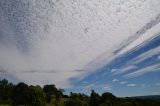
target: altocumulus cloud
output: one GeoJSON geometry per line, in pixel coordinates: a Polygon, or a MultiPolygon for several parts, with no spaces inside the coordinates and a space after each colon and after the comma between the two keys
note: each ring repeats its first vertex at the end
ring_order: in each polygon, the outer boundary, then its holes
{"type": "MultiPolygon", "coordinates": [[[[159,0],[142,0],[144,1],[137,0],[133,1],[133,0],[124,1],[118,0],[103,0],[99,1],[95,0],[89,1],[83,0],[79,1],[71,0],[27,0],[23,1],[17,0],[0,0],[0,68],[1,72],[0,77],[9,76],[15,78],[16,80],[23,81],[30,84],[38,84],[55,83],[59,87],[66,87],[71,85],[70,81],[69,79],[74,77],[81,79],[90,73],[101,67],[107,63],[106,59],[112,60],[114,56],[114,51],[126,44],[125,41],[130,38],[138,39],[142,42],[141,38],[145,39],[150,38],[151,33],[149,36],[144,36],[140,37],[140,35],[133,37],[139,29],[143,28],[148,30],[148,27],[142,27],[148,22],[152,20],[156,20],[153,25],[150,25],[151,28],[158,23],[157,15],[159,11],[159,7],[160,3],[159,0]],[[86,70],[84,71],[75,71],[77,70],[86,70]]],[[[122,54],[138,44],[133,42],[133,44],[127,48],[126,48],[119,54],[122,54]]],[[[155,26],[154,33],[156,33],[157,29],[155,26]]],[[[142,30],[142,34],[146,31],[142,30]]]]}

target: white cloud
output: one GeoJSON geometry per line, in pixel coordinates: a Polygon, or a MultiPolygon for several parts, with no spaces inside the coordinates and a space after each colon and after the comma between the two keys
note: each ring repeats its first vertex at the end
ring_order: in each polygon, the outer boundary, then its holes
{"type": "MultiPolygon", "coordinates": [[[[35,0],[19,1],[19,2],[11,0],[1,0],[0,3],[0,33],[3,38],[0,42],[0,68],[7,71],[11,75],[22,81],[32,84],[34,83],[37,84],[54,83],[60,87],[65,87],[70,84],[70,78],[74,77],[78,77],[80,80],[82,75],[83,76],[101,67],[113,59],[115,54],[113,52],[121,46],[121,45],[126,44],[127,39],[134,35],[138,30],[156,17],[160,9],[158,4],[160,4],[159,0],[150,1],[146,1],[142,2],[138,0],[129,0],[122,3],[121,0],[103,0],[99,1],[95,0],[89,1],[83,0],[79,1],[59,0],[58,1],[54,0],[47,1],[39,0],[38,2],[35,0]],[[12,4],[17,6],[13,6],[13,10],[9,11],[12,4]],[[31,71],[31,73],[23,73],[27,71],[31,71]],[[74,71],[76,70],[87,70],[85,71],[74,71]]],[[[118,56],[123,53],[131,49],[136,46],[143,41],[148,39],[160,30],[157,24],[148,32],[148,36],[146,35],[139,38],[138,42],[134,42],[117,55],[118,56]]]]}
{"type": "Polygon", "coordinates": [[[122,81],[122,82],[119,83],[121,84],[127,84],[127,82],[126,81],[122,81]]]}
{"type": "Polygon", "coordinates": [[[159,54],[160,52],[160,47],[155,47],[157,48],[154,48],[146,52],[145,52],[132,60],[131,59],[132,64],[137,64],[145,60],[146,59],[153,57],[155,55],[159,54]]]}
{"type": "MultiPolygon", "coordinates": [[[[113,71],[115,75],[116,74],[121,74],[127,72],[131,70],[136,70],[134,69],[139,68],[135,65],[133,64],[137,64],[143,61],[156,55],[160,53],[160,47],[155,47],[157,48],[154,48],[148,51],[143,53],[140,55],[128,61],[122,68],[118,69],[115,70],[117,71],[113,71]]],[[[147,73],[147,72],[148,71],[144,72],[147,73]]],[[[141,72],[143,72],[142,70],[141,72]]]]}
{"type": "Polygon", "coordinates": [[[95,84],[90,84],[84,87],[86,89],[90,89],[95,87],[95,84]]]}
{"type": "Polygon", "coordinates": [[[113,79],[112,82],[118,82],[120,80],[116,79],[113,79]]]}
{"type": "MultiPolygon", "coordinates": [[[[137,45],[140,45],[146,41],[152,38],[154,34],[155,35],[159,35],[160,32],[159,31],[160,24],[159,23],[160,19],[160,15],[158,15],[158,24],[155,24],[155,26],[152,26],[154,27],[150,29],[145,32],[146,33],[141,34],[141,37],[140,34],[136,40],[133,35],[133,39],[132,37],[130,42],[130,40],[128,41],[129,43],[127,46],[126,43],[124,43],[126,46],[123,50],[120,51],[119,55],[123,54],[128,51],[135,49],[140,46],[137,45]]],[[[142,33],[143,32],[143,28],[139,30],[138,33],[140,30],[140,33],[142,29],[142,33]]],[[[157,20],[157,18],[154,19],[157,20]]],[[[152,24],[152,21],[151,22],[152,24]]],[[[146,26],[147,28],[147,25],[146,26]]]]}
{"type": "Polygon", "coordinates": [[[105,88],[104,86],[102,90],[107,91],[111,91],[112,90],[111,86],[105,86],[105,88]]]}
{"type": "Polygon", "coordinates": [[[148,73],[158,71],[160,70],[160,64],[158,63],[159,64],[155,64],[144,68],[139,70],[137,70],[134,72],[124,75],[124,77],[130,78],[135,77],[148,73]]]}
{"type": "Polygon", "coordinates": [[[111,71],[112,73],[117,71],[117,69],[112,69],[111,71]]]}
{"type": "Polygon", "coordinates": [[[83,87],[84,86],[79,86],[77,87],[82,87],[82,88],[88,91],[92,90],[101,89],[104,91],[108,91],[112,90],[112,86],[108,84],[90,84],[88,85],[83,87]]]}
{"type": "Polygon", "coordinates": [[[138,85],[135,84],[127,84],[128,87],[134,87],[138,85]]]}
{"type": "Polygon", "coordinates": [[[138,67],[134,65],[125,65],[127,66],[123,66],[123,68],[121,68],[114,73],[115,74],[119,74],[127,72],[133,69],[136,69],[138,67]]]}

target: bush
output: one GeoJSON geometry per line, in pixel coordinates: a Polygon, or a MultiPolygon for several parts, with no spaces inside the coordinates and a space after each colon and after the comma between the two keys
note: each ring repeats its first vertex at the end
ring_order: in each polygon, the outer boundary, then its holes
{"type": "Polygon", "coordinates": [[[82,101],[78,98],[74,98],[76,99],[71,99],[65,102],[65,106],[88,106],[88,104],[84,101],[82,101]]]}
{"type": "Polygon", "coordinates": [[[30,87],[29,90],[29,99],[30,105],[35,106],[45,106],[46,102],[46,98],[45,95],[42,90],[36,87],[30,87]]]}
{"type": "Polygon", "coordinates": [[[24,105],[39,106],[45,106],[46,100],[45,95],[43,91],[43,90],[38,87],[31,86],[29,87],[24,83],[21,83],[17,84],[14,88],[12,98],[13,103],[12,104],[16,106],[19,105],[24,105]]]}
{"type": "Polygon", "coordinates": [[[13,105],[17,106],[18,105],[27,105],[29,100],[27,99],[29,99],[28,96],[28,85],[24,83],[20,83],[16,85],[13,90],[12,97],[13,105]]]}

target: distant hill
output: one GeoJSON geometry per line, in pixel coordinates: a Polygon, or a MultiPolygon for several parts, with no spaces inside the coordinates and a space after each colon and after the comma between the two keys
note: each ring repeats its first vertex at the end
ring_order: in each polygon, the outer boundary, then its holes
{"type": "Polygon", "coordinates": [[[133,98],[146,99],[160,99],[160,95],[149,95],[145,96],[140,96],[130,97],[128,98],[133,98]]]}

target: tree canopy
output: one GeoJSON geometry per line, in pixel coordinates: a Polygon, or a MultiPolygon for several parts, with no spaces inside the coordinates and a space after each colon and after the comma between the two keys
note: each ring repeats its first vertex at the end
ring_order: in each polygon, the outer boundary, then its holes
{"type": "Polygon", "coordinates": [[[105,92],[101,95],[100,95],[93,90],[91,92],[90,96],[83,93],[75,93],[71,92],[70,95],[63,94],[64,92],[64,90],[59,88],[59,89],[53,84],[48,85],[44,85],[42,89],[38,84],[37,86],[29,85],[28,85],[23,82],[21,82],[15,85],[15,84],[9,82],[5,79],[2,80],[0,80],[0,105],[8,105],[17,106],[21,105],[34,106],[47,106],[45,105],[49,104],[53,106],[159,106],[160,102],[160,99],[149,99],[129,98],[118,98],[111,93],[109,92],[105,92]]]}

